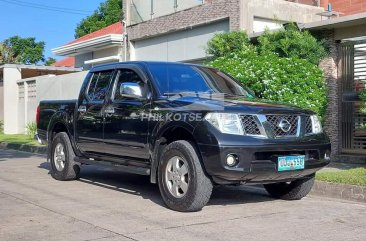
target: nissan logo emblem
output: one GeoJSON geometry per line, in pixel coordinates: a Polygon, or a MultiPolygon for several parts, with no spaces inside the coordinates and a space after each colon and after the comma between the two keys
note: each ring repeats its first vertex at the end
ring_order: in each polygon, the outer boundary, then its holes
{"type": "Polygon", "coordinates": [[[286,133],[289,132],[292,126],[289,121],[288,121],[285,119],[281,119],[279,123],[278,122],[278,127],[284,132],[286,133]]]}

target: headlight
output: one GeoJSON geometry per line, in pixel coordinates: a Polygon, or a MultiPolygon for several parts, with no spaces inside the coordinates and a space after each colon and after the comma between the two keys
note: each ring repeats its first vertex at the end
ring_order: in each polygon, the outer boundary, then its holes
{"type": "Polygon", "coordinates": [[[240,118],[238,114],[224,113],[210,113],[205,116],[205,120],[207,121],[217,129],[221,132],[227,134],[240,135],[244,135],[244,132],[242,124],[240,118]]]}
{"type": "Polygon", "coordinates": [[[314,134],[318,134],[323,132],[322,126],[320,120],[318,116],[314,115],[311,116],[312,126],[312,133],[314,134]]]}

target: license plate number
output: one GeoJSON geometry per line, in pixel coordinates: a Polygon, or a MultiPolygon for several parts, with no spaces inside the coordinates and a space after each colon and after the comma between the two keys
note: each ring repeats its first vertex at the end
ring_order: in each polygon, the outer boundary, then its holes
{"type": "Polygon", "coordinates": [[[300,170],[304,169],[305,163],[305,156],[285,156],[281,157],[278,157],[278,172],[295,170],[300,170]]]}

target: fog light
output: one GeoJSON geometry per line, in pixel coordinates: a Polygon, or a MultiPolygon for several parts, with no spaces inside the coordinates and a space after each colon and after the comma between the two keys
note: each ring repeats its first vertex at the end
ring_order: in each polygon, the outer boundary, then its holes
{"type": "Polygon", "coordinates": [[[238,157],[236,155],[230,154],[228,155],[227,156],[226,162],[229,167],[233,167],[237,165],[238,163],[238,157]]]}

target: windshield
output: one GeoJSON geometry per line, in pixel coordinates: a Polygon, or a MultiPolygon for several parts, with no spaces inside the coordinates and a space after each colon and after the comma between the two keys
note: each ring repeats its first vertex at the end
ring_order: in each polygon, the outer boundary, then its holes
{"type": "Polygon", "coordinates": [[[171,95],[185,93],[194,93],[198,94],[203,93],[216,93],[234,95],[244,96],[248,98],[253,98],[254,96],[249,90],[239,84],[228,75],[215,69],[198,66],[185,65],[181,64],[162,64],[154,63],[149,65],[150,71],[162,95],[168,96],[171,95]]]}

